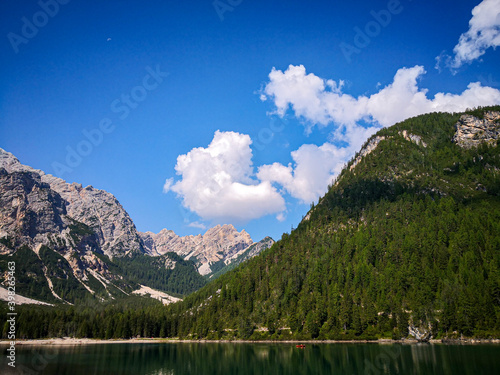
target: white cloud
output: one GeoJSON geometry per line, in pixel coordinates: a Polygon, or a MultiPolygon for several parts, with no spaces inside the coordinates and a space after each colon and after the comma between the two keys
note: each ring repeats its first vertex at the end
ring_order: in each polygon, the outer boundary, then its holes
{"type": "Polygon", "coordinates": [[[280,213],[285,210],[285,203],[283,198],[268,181],[256,181],[253,176],[251,141],[250,136],[233,132],[224,132],[216,131],[213,139],[207,148],[200,147],[193,149],[185,155],[181,155],[177,158],[176,171],[182,178],[176,182],[168,180],[165,185],[171,191],[175,192],[182,198],[184,206],[206,220],[221,220],[244,221],[258,218],[268,214],[280,213]]]}
{"type": "Polygon", "coordinates": [[[286,215],[283,213],[279,213],[276,217],[277,220],[281,222],[285,221],[286,219],[286,215]]]}
{"type": "Polygon", "coordinates": [[[174,179],[172,178],[167,178],[165,182],[163,188],[163,192],[166,193],[170,191],[172,184],[173,186],[174,179]]]}
{"type": "Polygon", "coordinates": [[[283,116],[290,107],[298,118],[302,118],[309,125],[309,131],[314,125],[325,126],[333,123],[336,127],[336,131],[333,135],[334,139],[346,141],[350,144],[360,129],[357,123],[363,120],[374,126],[389,126],[410,117],[425,113],[440,111],[462,111],[469,107],[491,105],[500,103],[500,90],[482,86],[479,82],[469,84],[468,88],[460,94],[440,93],[436,94],[432,100],[427,97],[427,89],[418,88],[418,78],[425,73],[424,67],[420,66],[399,69],[394,76],[393,82],[372,95],[355,97],[343,92],[343,82],[323,79],[311,73],[307,74],[304,65],[296,66],[290,65],[285,72],[273,68],[269,76],[269,82],[264,89],[264,93],[268,99],[272,99],[276,107],[276,114],[283,116]]]}
{"type": "Polygon", "coordinates": [[[500,45],[500,0],[484,0],[472,10],[472,17],[469,22],[469,30],[461,35],[458,43],[454,48],[454,57],[448,61],[448,65],[454,69],[458,68],[465,63],[469,63],[477,59],[485,53],[488,48],[492,47],[494,48],[500,45]]]}
{"type": "Polygon", "coordinates": [[[202,223],[195,221],[196,222],[192,222],[188,224],[188,227],[198,228],[200,229],[204,229],[202,230],[206,229],[206,226],[202,223]]]}
{"type": "Polygon", "coordinates": [[[500,103],[500,91],[489,87],[484,87],[479,83],[471,83],[461,94],[437,93],[432,100],[427,97],[427,90],[418,87],[418,78],[425,73],[424,67],[400,68],[394,76],[393,82],[372,95],[355,97],[343,92],[343,81],[338,82],[323,79],[311,73],[307,74],[303,65],[297,66],[290,65],[285,72],[273,68],[263,92],[264,98],[273,100],[276,107],[276,113],[282,117],[291,108],[295,115],[304,120],[310,132],[314,126],[334,125],[329,141],[344,141],[347,147],[338,147],[331,143],[326,143],[319,147],[315,145],[304,145],[292,153],[294,163],[287,166],[277,163],[261,166],[257,175],[260,180],[280,184],[289,194],[305,203],[310,203],[325,193],[328,185],[340,171],[342,167],[360,148],[367,138],[381,128],[420,114],[438,111],[458,112],[469,108],[500,103]],[[362,120],[368,127],[360,126],[362,120]]]}
{"type": "MultiPolygon", "coordinates": [[[[325,193],[329,185],[344,165],[360,148],[367,138],[381,128],[420,114],[438,111],[460,112],[470,107],[500,104],[500,91],[477,83],[471,83],[461,94],[439,93],[432,98],[428,98],[426,89],[419,88],[418,80],[426,71],[420,66],[398,69],[391,84],[382,87],[373,95],[355,97],[344,92],[343,81],[326,80],[306,71],[305,66],[290,66],[285,72],[273,68],[269,76],[269,81],[261,93],[261,100],[271,100],[276,107],[275,112],[282,117],[291,109],[296,116],[305,122],[310,132],[316,126],[333,126],[329,141],[320,146],[306,144],[291,153],[293,163],[286,165],[275,163],[258,167],[255,174],[252,162],[251,138],[246,134],[216,131],[213,140],[206,148],[198,147],[177,158],[176,171],[180,178],[176,181],[171,178],[165,181],[164,192],[173,191],[182,199],[184,207],[197,214],[204,220],[227,221],[246,221],[275,213],[279,221],[285,220],[286,209],[284,197],[285,192],[305,203],[310,203],[325,193]],[[278,191],[276,186],[281,186],[282,190],[278,191]],[[341,148],[338,141],[344,142],[341,148]]],[[[200,224],[196,222],[189,225],[195,226],[200,224]]]]}
{"type": "Polygon", "coordinates": [[[329,143],[326,143],[320,146],[309,144],[302,145],[298,150],[292,152],[291,154],[295,164],[286,166],[279,163],[275,163],[259,167],[257,175],[260,180],[280,184],[291,195],[304,203],[310,203],[314,201],[325,193],[328,186],[347,160],[346,158],[349,153],[348,148],[339,148],[329,143]]]}

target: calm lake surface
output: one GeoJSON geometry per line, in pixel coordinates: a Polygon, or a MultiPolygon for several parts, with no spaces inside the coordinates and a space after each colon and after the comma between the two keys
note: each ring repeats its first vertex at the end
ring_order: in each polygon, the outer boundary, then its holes
{"type": "Polygon", "coordinates": [[[47,346],[17,346],[16,361],[16,370],[10,369],[6,364],[5,349],[1,363],[0,374],[55,374],[59,375],[122,374],[174,375],[185,374],[269,374],[273,375],[284,374],[448,374],[500,374],[500,345],[457,345],[423,344],[407,345],[395,344],[307,344],[304,349],[300,349],[291,344],[204,343],[163,343],[159,344],[105,344],[51,347],[47,346]]]}

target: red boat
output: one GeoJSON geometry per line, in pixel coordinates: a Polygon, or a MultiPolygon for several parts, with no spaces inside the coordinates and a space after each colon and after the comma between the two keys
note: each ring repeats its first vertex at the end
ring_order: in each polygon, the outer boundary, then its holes
{"type": "Polygon", "coordinates": [[[297,348],[301,348],[301,349],[305,348],[306,345],[304,344],[300,344],[296,345],[297,348]]]}

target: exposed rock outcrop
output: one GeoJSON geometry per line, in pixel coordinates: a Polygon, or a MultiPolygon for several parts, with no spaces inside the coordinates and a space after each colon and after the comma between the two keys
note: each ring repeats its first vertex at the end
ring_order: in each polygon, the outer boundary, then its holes
{"type": "Polygon", "coordinates": [[[271,247],[275,242],[271,237],[266,237],[258,242],[254,243],[244,250],[237,253],[233,256],[224,260],[224,267],[215,270],[208,276],[211,278],[217,277],[233,269],[242,263],[256,256],[261,252],[271,247]]]}
{"type": "Polygon", "coordinates": [[[134,224],[129,215],[113,195],[103,190],[96,189],[91,186],[83,188],[81,184],[67,182],[51,175],[22,164],[16,157],[0,148],[0,166],[8,172],[26,172],[38,175],[41,182],[48,184],[52,190],[58,193],[66,203],[67,214],[73,219],[89,226],[97,234],[102,251],[110,257],[123,256],[130,252],[143,252],[142,241],[134,224]]]}
{"type": "Polygon", "coordinates": [[[257,255],[262,251],[269,248],[273,245],[275,241],[270,237],[266,237],[258,242],[254,243],[246,248],[244,251],[240,252],[225,260],[225,264],[230,264],[235,262],[240,263],[253,257],[257,255]]]}
{"type": "Polygon", "coordinates": [[[352,171],[363,158],[368,155],[374,150],[375,150],[378,145],[381,141],[385,140],[387,138],[384,136],[377,136],[370,139],[370,140],[360,151],[351,165],[349,169],[350,170],[352,171]]]}
{"type": "Polygon", "coordinates": [[[151,232],[141,233],[142,240],[145,245],[145,251],[152,256],[164,254],[167,252],[174,252],[185,259],[194,261],[201,275],[206,275],[212,272],[211,266],[215,263],[222,261],[226,264],[226,260],[235,258],[249,247],[253,242],[249,234],[244,230],[238,232],[233,225],[218,225],[210,229],[203,235],[180,237],[171,230],[163,229],[157,234],[151,232]]]}
{"type": "Polygon", "coordinates": [[[402,130],[404,131],[397,132],[406,140],[416,144],[419,145],[423,146],[425,149],[427,146],[427,144],[423,141],[421,137],[417,135],[409,133],[407,130],[402,130]]]}
{"type": "Polygon", "coordinates": [[[19,244],[23,242],[33,244],[37,242],[48,243],[47,234],[60,234],[71,222],[67,216],[65,203],[62,198],[45,183],[41,182],[40,176],[33,172],[18,172],[8,173],[4,168],[0,168],[0,237],[15,237],[19,244]]]}
{"type": "Polygon", "coordinates": [[[429,342],[429,341],[432,337],[432,333],[430,327],[427,329],[420,327],[421,328],[416,327],[411,324],[410,324],[408,328],[408,331],[410,335],[414,337],[417,341],[422,342],[429,342]]]}
{"type": "MultiPolygon", "coordinates": [[[[67,282],[79,285],[80,291],[86,290],[93,294],[95,292],[87,283],[89,279],[89,272],[95,272],[108,279],[116,278],[118,276],[110,274],[105,263],[97,255],[102,252],[97,236],[89,227],[73,219],[67,212],[67,202],[43,180],[38,172],[20,169],[9,172],[4,168],[0,168],[0,255],[13,255],[22,249],[29,249],[24,254],[22,260],[28,264],[18,264],[16,268],[22,270],[26,267],[31,270],[21,278],[32,278],[39,291],[43,289],[58,300],[65,301],[58,293],[65,289],[61,284],[67,282]],[[36,262],[40,266],[30,266],[36,262]],[[59,286],[55,289],[55,284],[59,286]]],[[[2,275],[3,282],[7,275],[2,275]]]]}
{"type": "Polygon", "coordinates": [[[479,119],[471,115],[462,115],[456,125],[456,132],[452,140],[461,147],[466,148],[476,147],[482,143],[486,143],[492,145],[496,145],[500,135],[500,112],[490,111],[492,112],[485,112],[484,119],[479,119]]]}

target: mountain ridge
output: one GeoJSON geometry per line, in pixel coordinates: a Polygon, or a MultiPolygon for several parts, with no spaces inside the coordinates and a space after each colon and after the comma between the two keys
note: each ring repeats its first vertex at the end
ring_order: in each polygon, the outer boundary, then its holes
{"type": "Polygon", "coordinates": [[[500,337],[500,253],[500,162],[498,132],[500,125],[499,106],[458,114],[434,113],[409,119],[374,134],[344,168],[323,197],[314,205],[296,228],[267,250],[240,267],[222,276],[169,309],[180,326],[172,335],[189,338],[228,339],[356,339],[403,338],[420,331],[423,337],[500,337]],[[473,147],[461,147],[461,139],[475,138],[459,130],[471,123],[484,127],[481,140],[473,147]]]}
{"type": "Polygon", "coordinates": [[[0,148],[0,167],[4,168],[9,172],[28,172],[38,174],[42,182],[46,183],[67,202],[66,209],[69,215],[76,220],[92,228],[98,236],[103,252],[110,257],[125,255],[129,252],[144,252],[138,231],[129,215],[113,195],[103,190],[96,189],[89,185],[84,188],[79,183],[68,183],[62,179],[43,172],[23,164],[12,154],[0,148]],[[127,249],[123,248],[126,242],[127,249]]]}
{"type": "Polygon", "coordinates": [[[171,230],[163,229],[157,234],[150,232],[145,232],[140,234],[144,242],[148,244],[147,251],[154,255],[154,253],[161,255],[167,252],[172,251],[187,259],[193,259],[201,275],[205,276],[212,272],[211,265],[220,261],[226,262],[229,259],[238,255],[246,250],[253,242],[250,236],[244,229],[239,233],[232,224],[225,224],[216,226],[207,230],[204,234],[186,236],[182,237],[177,235],[171,230]]]}

